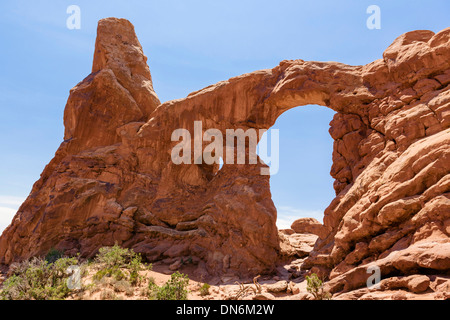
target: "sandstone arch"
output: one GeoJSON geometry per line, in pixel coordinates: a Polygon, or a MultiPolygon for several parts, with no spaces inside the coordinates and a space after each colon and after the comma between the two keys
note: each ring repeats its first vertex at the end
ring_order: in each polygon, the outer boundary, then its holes
{"type": "Polygon", "coordinates": [[[401,36],[385,51],[383,58],[364,66],[351,66],[334,62],[283,61],[273,69],[257,71],[223,81],[193,93],[183,99],[160,103],[153,89],[150,72],[131,23],[125,20],[111,18],[100,20],[92,74],[72,89],[64,113],[65,131],[64,141],[34,186],[30,195],[0,239],[0,263],[6,264],[48,251],[52,246],[89,257],[102,246],[117,242],[144,254],[150,260],[192,255],[212,273],[231,273],[249,275],[273,271],[279,249],[275,209],[270,196],[269,177],[258,174],[262,165],[224,165],[217,175],[211,176],[213,168],[201,165],[174,165],[170,160],[171,134],[177,127],[192,130],[194,121],[201,120],[205,128],[218,128],[223,132],[228,128],[270,128],[284,111],[300,105],[317,104],[338,111],[331,124],[330,133],[334,140],[332,176],[337,195],[325,212],[324,223],[328,235],[319,240],[305,267],[316,267],[330,278],[329,285],[333,292],[341,289],[350,290],[362,285],[364,267],[370,263],[379,265],[387,275],[394,269],[406,275],[424,267],[431,272],[442,272],[450,268],[449,218],[450,144],[450,28],[435,34],[430,31],[414,31],[401,36]]]}

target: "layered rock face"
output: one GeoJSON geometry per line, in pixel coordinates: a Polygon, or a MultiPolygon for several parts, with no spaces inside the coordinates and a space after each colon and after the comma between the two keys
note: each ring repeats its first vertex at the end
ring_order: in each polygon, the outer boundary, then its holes
{"type": "Polygon", "coordinates": [[[100,247],[117,243],[140,252],[150,261],[174,257],[196,257],[212,273],[231,273],[244,275],[273,272],[280,249],[276,220],[276,210],[271,199],[269,177],[260,173],[265,164],[224,164],[221,170],[217,164],[173,164],[170,151],[178,143],[171,141],[173,131],[180,128],[194,132],[194,121],[201,121],[203,131],[215,128],[225,135],[227,129],[269,129],[282,113],[297,106],[316,104],[329,107],[337,112],[331,124],[330,133],[334,141],[332,175],[337,196],[326,210],[323,226],[317,226],[319,238],[303,267],[314,268],[327,276],[330,292],[347,291],[365,286],[368,266],[379,265],[383,277],[420,274],[441,274],[449,271],[450,263],[450,28],[435,34],[430,31],[409,32],[396,39],[379,60],[364,66],[351,66],[333,62],[284,61],[273,69],[258,71],[229,79],[193,93],[183,99],[160,103],[154,91],[146,60],[131,24],[125,20],[110,18],[99,22],[92,74],[71,90],[64,114],[65,132],[64,141],[34,186],[30,195],[0,239],[0,263],[6,264],[46,252],[52,247],[92,257],[100,247]]]}

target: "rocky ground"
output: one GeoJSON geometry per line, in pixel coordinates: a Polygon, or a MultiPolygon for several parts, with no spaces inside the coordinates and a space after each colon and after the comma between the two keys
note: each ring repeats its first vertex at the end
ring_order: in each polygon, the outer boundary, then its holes
{"type": "MultiPolygon", "coordinates": [[[[311,275],[315,269],[305,271],[302,267],[304,262],[313,248],[318,236],[312,233],[298,233],[291,229],[279,230],[282,251],[275,274],[259,276],[253,278],[240,278],[233,274],[224,274],[220,276],[212,276],[208,274],[204,262],[194,257],[185,261],[181,258],[166,259],[152,264],[151,269],[140,271],[141,280],[136,285],[132,285],[127,281],[119,281],[107,276],[99,281],[93,279],[95,275],[101,268],[99,264],[89,263],[84,269],[82,281],[82,289],[71,292],[67,299],[72,300],[149,300],[149,281],[161,287],[170,279],[172,274],[177,271],[189,277],[188,292],[187,300],[312,300],[316,299],[308,289],[306,277],[311,275]],[[201,289],[206,283],[209,287],[206,292],[201,289]]],[[[370,288],[366,287],[347,292],[338,292],[328,297],[333,300],[445,300],[450,299],[450,276],[446,275],[437,276],[417,275],[407,276],[391,277],[381,280],[378,288],[370,288]]],[[[300,219],[292,225],[297,230],[303,232],[307,230],[319,233],[321,229],[317,227],[318,222],[313,219],[300,219]]],[[[0,285],[5,278],[8,270],[4,268],[0,274],[0,285]]],[[[322,288],[325,293],[328,287],[326,280],[322,288]]]]}

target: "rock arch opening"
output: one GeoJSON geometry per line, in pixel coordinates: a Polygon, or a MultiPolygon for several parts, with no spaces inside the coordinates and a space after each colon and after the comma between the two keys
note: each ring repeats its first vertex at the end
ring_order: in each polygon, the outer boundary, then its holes
{"type": "MultiPolygon", "coordinates": [[[[315,105],[307,105],[290,109],[279,116],[274,124],[266,134],[266,139],[270,140],[271,130],[279,130],[279,163],[275,171],[272,165],[264,155],[259,153],[260,145],[258,145],[258,153],[262,160],[268,164],[271,169],[270,184],[272,199],[277,210],[277,228],[286,230],[297,218],[310,217],[314,218],[322,223],[324,210],[328,206],[335,196],[333,185],[334,180],[330,175],[332,160],[333,140],[328,131],[330,122],[336,112],[326,107],[315,105]]],[[[268,152],[273,156],[274,148],[268,152]]]]}

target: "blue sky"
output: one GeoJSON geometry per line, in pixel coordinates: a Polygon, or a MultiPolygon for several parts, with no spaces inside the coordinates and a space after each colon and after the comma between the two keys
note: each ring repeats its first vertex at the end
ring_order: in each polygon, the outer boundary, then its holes
{"type": "MultiPolygon", "coordinates": [[[[281,60],[294,59],[341,62],[354,65],[365,64],[382,57],[382,52],[396,37],[405,32],[418,29],[438,31],[449,26],[450,1],[446,0],[412,1],[366,1],[362,0],[332,1],[267,1],[263,0],[217,1],[62,1],[20,1],[1,0],[0,5],[0,148],[0,232],[7,225],[47,163],[51,160],[63,137],[63,111],[70,89],[90,73],[94,48],[97,20],[112,16],[129,19],[133,23],[149,63],[156,91],[162,102],[184,97],[191,92],[225,79],[248,72],[276,66],[281,60]],[[381,8],[381,30],[370,30],[366,27],[367,7],[374,4],[381,8]],[[73,4],[81,8],[81,30],[70,30],[66,27],[67,7],[73,4]]],[[[330,175],[332,142],[327,131],[334,112],[322,107],[306,106],[291,110],[280,117],[275,126],[280,130],[280,171],[270,179],[273,198],[279,212],[279,227],[287,227],[295,217],[313,216],[321,220],[323,212],[334,196],[330,175]]]]}

